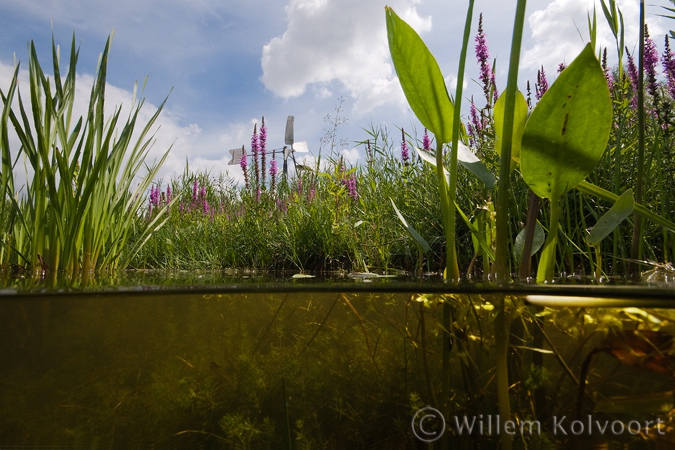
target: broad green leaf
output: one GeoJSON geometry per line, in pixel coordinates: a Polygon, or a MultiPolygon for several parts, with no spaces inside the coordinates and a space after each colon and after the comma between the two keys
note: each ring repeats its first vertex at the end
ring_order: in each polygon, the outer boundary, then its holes
{"type": "MultiPolygon", "coordinates": [[[[530,256],[533,256],[543,245],[545,240],[545,236],[544,231],[540,224],[536,223],[535,227],[534,236],[530,256]]],[[[516,261],[520,261],[522,255],[523,249],[525,242],[526,232],[526,228],[523,228],[519,233],[516,238],[514,243],[513,250],[514,257],[516,261]]]]}
{"type": "MultiPolygon", "coordinates": [[[[467,146],[460,141],[458,149],[458,162],[483,182],[488,189],[493,188],[496,182],[496,179],[479,158],[473,154],[467,146]]],[[[424,150],[417,147],[414,147],[420,158],[435,168],[436,166],[436,158],[424,150]]],[[[448,171],[444,167],[444,173],[449,184],[450,175],[448,171]]]]}
{"type": "Polygon", "coordinates": [[[625,219],[632,214],[635,206],[632,189],[629,189],[623,193],[610,209],[598,221],[595,226],[591,229],[589,234],[586,239],[589,245],[596,246],[608,235],[625,219]]]}
{"type": "Polygon", "coordinates": [[[487,168],[481,160],[464,144],[460,141],[458,144],[458,162],[485,184],[486,188],[490,189],[494,187],[496,179],[492,173],[487,168]]]}
{"type": "Polygon", "coordinates": [[[521,156],[521,170],[525,181],[538,196],[557,201],[563,194],[577,185],[592,172],[599,161],[607,145],[612,118],[612,107],[606,80],[604,74],[591,46],[587,45],[577,58],[562,72],[557,80],[544,95],[528,119],[522,139],[521,156]]]}
{"type": "MultiPolygon", "coordinates": [[[[516,93],[516,101],[514,115],[513,139],[512,144],[511,157],[516,163],[520,163],[521,141],[527,119],[528,111],[527,101],[519,89],[516,93]]],[[[500,155],[502,144],[504,113],[506,100],[505,92],[501,94],[494,106],[495,147],[496,150],[500,155]]],[[[515,169],[515,164],[511,163],[511,170],[515,169]]]]}
{"type": "Polygon", "coordinates": [[[418,34],[389,7],[385,7],[388,39],[390,51],[396,72],[409,105],[422,124],[435,135],[436,139],[444,143],[450,142],[452,138],[453,108],[441,71],[436,60],[418,34]]]}
{"type": "Polygon", "coordinates": [[[423,250],[424,252],[428,252],[430,250],[430,246],[422,236],[411,226],[407,222],[396,206],[392,198],[390,198],[393,207],[399,219],[403,225],[406,230],[410,235],[417,243],[423,250]]]}
{"type": "MultiPolygon", "coordinates": [[[[575,188],[581,192],[582,192],[610,202],[615,202],[618,200],[619,196],[598,186],[595,185],[584,180],[575,188]]],[[[644,217],[653,222],[664,227],[669,230],[675,232],[675,223],[655,213],[639,203],[634,203],[634,210],[644,217]]]]}

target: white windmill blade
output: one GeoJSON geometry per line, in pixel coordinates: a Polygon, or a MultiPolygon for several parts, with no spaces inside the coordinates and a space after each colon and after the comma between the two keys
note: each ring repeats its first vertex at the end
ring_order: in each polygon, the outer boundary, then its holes
{"type": "Polygon", "coordinates": [[[238,148],[229,150],[232,156],[232,158],[228,163],[228,165],[235,165],[240,164],[241,160],[243,156],[244,148],[244,146],[240,147],[242,148],[238,148]]]}
{"type": "Polygon", "coordinates": [[[287,119],[285,134],[285,143],[286,145],[290,145],[292,146],[294,142],[294,116],[289,115],[287,119]]]}
{"type": "Polygon", "coordinates": [[[309,152],[308,148],[307,143],[306,141],[303,141],[299,142],[293,143],[292,147],[294,152],[301,153],[307,153],[309,152]]]}

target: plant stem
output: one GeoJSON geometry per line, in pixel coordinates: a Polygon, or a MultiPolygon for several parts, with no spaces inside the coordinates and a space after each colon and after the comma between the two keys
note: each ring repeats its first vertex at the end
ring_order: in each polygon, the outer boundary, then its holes
{"type": "MultiPolygon", "coordinates": [[[[644,160],[645,133],[644,112],[644,55],[645,11],[644,0],[640,0],[640,31],[638,81],[638,150],[637,175],[635,189],[635,201],[642,204],[643,198],[644,160]]],[[[634,223],[631,247],[631,260],[640,260],[640,243],[643,234],[642,229],[642,217],[637,210],[634,214],[633,225],[634,223]]],[[[639,275],[636,264],[632,261],[629,265],[629,276],[636,277],[639,275]]]]}
{"type": "Polygon", "coordinates": [[[543,248],[537,275],[537,282],[540,283],[553,280],[555,268],[555,261],[559,221],[560,221],[561,209],[560,200],[556,201],[551,201],[551,215],[548,235],[543,248]]]}
{"type": "MultiPolygon", "coordinates": [[[[509,333],[510,324],[506,316],[506,298],[502,297],[499,301],[498,310],[495,319],[495,342],[496,364],[496,377],[498,401],[499,407],[500,426],[503,431],[506,421],[510,420],[510,401],[509,394],[508,361],[509,333]]],[[[501,448],[504,450],[511,450],[512,446],[512,436],[506,433],[501,435],[501,448]]]]}
{"type": "Polygon", "coordinates": [[[470,38],[472,17],[473,13],[474,0],[470,0],[466,18],[457,78],[457,85],[455,99],[452,135],[452,148],[450,168],[450,176],[448,217],[446,235],[452,238],[452,245],[448,245],[447,249],[448,253],[447,270],[446,277],[454,281],[460,280],[455,241],[456,215],[453,207],[456,199],[459,131],[461,120],[461,105],[463,94],[463,85],[467,51],[470,38]]]}
{"type": "Polygon", "coordinates": [[[515,17],[507,86],[505,93],[506,97],[502,145],[500,158],[499,185],[496,206],[497,217],[496,222],[496,275],[498,280],[502,281],[509,279],[508,260],[508,218],[510,182],[509,177],[510,171],[514,116],[520,55],[526,5],[526,0],[518,0],[515,17]]]}
{"type": "Polygon", "coordinates": [[[530,190],[529,194],[528,211],[527,210],[525,242],[523,248],[519,265],[519,271],[518,275],[519,279],[524,280],[530,276],[531,270],[531,258],[533,242],[535,232],[537,215],[538,215],[540,202],[540,197],[530,190]]]}

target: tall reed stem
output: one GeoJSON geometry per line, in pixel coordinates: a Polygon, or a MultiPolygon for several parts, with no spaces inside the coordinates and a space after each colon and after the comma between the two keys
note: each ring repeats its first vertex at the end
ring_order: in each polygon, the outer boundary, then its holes
{"type": "Polygon", "coordinates": [[[508,244],[509,236],[508,223],[510,182],[509,178],[511,158],[514,118],[519,64],[526,5],[526,0],[518,0],[515,18],[507,85],[502,145],[500,159],[499,182],[496,210],[497,214],[496,225],[496,271],[497,279],[503,281],[508,280],[509,276],[508,259],[508,244]]]}
{"type": "MultiPolygon", "coordinates": [[[[645,136],[644,99],[644,69],[645,11],[644,0],[640,0],[640,30],[638,84],[638,149],[637,176],[635,186],[635,201],[641,204],[643,200],[645,136]]],[[[640,260],[640,245],[642,238],[642,216],[636,211],[633,221],[633,231],[631,247],[631,260],[640,260]]],[[[633,261],[629,266],[629,275],[635,279],[638,275],[637,266],[633,261]]]]}

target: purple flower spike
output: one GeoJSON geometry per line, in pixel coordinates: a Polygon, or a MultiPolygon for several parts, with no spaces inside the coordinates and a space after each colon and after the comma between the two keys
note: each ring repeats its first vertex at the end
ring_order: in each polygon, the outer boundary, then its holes
{"type": "Polygon", "coordinates": [[[658,64],[659,56],[654,41],[649,36],[648,27],[645,23],[645,42],[644,67],[647,78],[647,90],[657,103],[658,93],[656,75],[656,68],[658,64]]]}
{"type": "Polygon", "coordinates": [[[611,96],[611,93],[612,95],[614,82],[612,74],[607,62],[607,49],[605,46],[603,53],[602,62],[602,66],[607,82],[610,93],[611,96]]]}
{"type": "Polygon", "coordinates": [[[193,184],[193,193],[192,200],[195,204],[197,202],[198,198],[197,194],[198,192],[199,187],[198,180],[195,179],[194,183],[193,184]]]}
{"type": "Polygon", "coordinates": [[[254,124],[254,128],[253,133],[251,139],[251,145],[252,153],[254,160],[255,183],[255,187],[256,191],[260,188],[260,176],[259,157],[260,150],[259,141],[259,137],[257,131],[257,124],[254,124]]]}
{"type": "Polygon", "coordinates": [[[245,148],[242,144],[242,157],[240,161],[240,166],[244,175],[245,185],[246,190],[250,189],[249,188],[248,166],[247,159],[247,155],[245,149],[245,148]]]}
{"type": "Polygon", "coordinates": [[[628,56],[628,72],[631,82],[633,88],[633,92],[632,107],[635,108],[637,107],[637,102],[638,80],[638,70],[635,64],[634,58],[633,57],[626,47],[626,52],[628,56]]]}
{"type": "Polygon", "coordinates": [[[662,58],[662,62],[665,76],[666,76],[668,88],[671,98],[675,98],[675,56],[671,50],[669,44],[669,39],[667,35],[665,38],[665,43],[664,52],[662,58]]]}
{"type": "Polygon", "coordinates": [[[537,100],[540,100],[549,87],[545,72],[543,66],[538,70],[537,77],[537,81],[535,84],[535,96],[537,100]]]}
{"type": "Polygon", "coordinates": [[[489,105],[490,103],[490,92],[492,88],[495,102],[498,96],[495,81],[495,75],[491,68],[489,61],[489,52],[482,24],[482,12],[479,17],[478,33],[475,39],[476,44],[475,48],[475,52],[478,64],[480,65],[480,77],[483,87],[484,95],[489,105]]]}
{"type": "Polygon", "coordinates": [[[353,200],[357,200],[358,196],[356,189],[356,180],[353,176],[347,180],[347,186],[349,195],[353,200]]]}
{"type": "Polygon", "coordinates": [[[431,144],[427,129],[425,128],[424,132],[423,141],[423,149],[426,151],[430,151],[431,147],[431,144]]]}
{"type": "Polygon", "coordinates": [[[270,163],[270,174],[271,182],[270,180],[271,191],[273,192],[275,188],[276,182],[276,176],[278,172],[277,165],[277,163],[275,159],[275,152],[273,152],[273,158],[271,162],[270,163]]]}
{"type": "Polygon", "coordinates": [[[401,151],[401,155],[402,161],[407,164],[410,158],[409,152],[407,144],[405,137],[405,133],[403,129],[404,128],[401,129],[402,135],[401,151]]]}
{"type": "Polygon", "coordinates": [[[262,124],[260,129],[259,142],[259,148],[261,156],[261,165],[262,183],[263,189],[265,186],[266,161],[266,147],[267,133],[267,129],[265,125],[264,117],[262,117],[262,124]]]}

